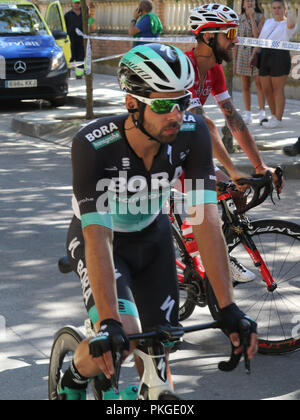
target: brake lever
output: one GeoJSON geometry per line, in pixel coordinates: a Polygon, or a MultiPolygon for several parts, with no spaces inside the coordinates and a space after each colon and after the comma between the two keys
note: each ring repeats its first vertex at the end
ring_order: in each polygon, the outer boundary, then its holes
{"type": "Polygon", "coordinates": [[[276,188],[277,196],[279,200],[281,199],[280,197],[279,190],[282,184],[283,175],[283,171],[281,167],[279,165],[278,168],[277,166],[275,170],[275,174],[277,177],[279,182],[278,183],[276,186],[276,188]]]}
{"type": "Polygon", "coordinates": [[[245,367],[246,373],[249,374],[251,373],[251,369],[250,360],[249,360],[247,351],[249,346],[250,346],[250,324],[248,320],[244,319],[242,319],[240,323],[240,334],[243,348],[243,352],[245,367]]]}
{"type": "Polygon", "coordinates": [[[111,378],[111,385],[113,390],[116,395],[119,395],[119,381],[121,368],[122,360],[122,347],[123,341],[124,343],[123,337],[118,335],[112,338],[113,346],[114,346],[113,355],[114,364],[115,372],[113,376],[111,378]]]}
{"type": "Polygon", "coordinates": [[[114,356],[115,363],[114,364],[115,368],[115,372],[113,376],[111,378],[111,385],[113,390],[116,395],[119,395],[119,381],[121,368],[122,360],[122,354],[119,352],[115,352],[114,354],[115,358],[114,356]]]}
{"type": "Polygon", "coordinates": [[[242,352],[238,354],[235,354],[236,347],[235,347],[231,343],[232,349],[231,355],[229,361],[223,361],[219,363],[218,367],[220,371],[226,372],[230,372],[234,370],[238,365],[243,354],[244,357],[245,369],[247,374],[251,374],[251,366],[247,351],[250,344],[250,322],[243,318],[240,322],[239,333],[240,331],[241,344],[243,348],[242,352]]]}

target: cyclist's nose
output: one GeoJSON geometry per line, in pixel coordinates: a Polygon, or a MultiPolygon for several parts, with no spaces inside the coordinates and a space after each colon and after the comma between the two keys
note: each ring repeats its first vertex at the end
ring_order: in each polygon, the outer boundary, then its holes
{"type": "Polygon", "coordinates": [[[184,111],[180,111],[179,106],[178,104],[175,104],[173,108],[169,114],[168,113],[168,118],[171,119],[181,120],[181,119],[183,115],[184,111]]]}

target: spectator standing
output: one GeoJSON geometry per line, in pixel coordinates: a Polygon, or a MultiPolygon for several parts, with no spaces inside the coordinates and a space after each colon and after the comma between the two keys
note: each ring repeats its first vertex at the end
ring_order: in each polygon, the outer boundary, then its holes
{"type": "MultiPolygon", "coordinates": [[[[276,128],[282,126],[282,118],[285,106],[285,96],[284,87],[291,69],[291,57],[289,51],[263,48],[261,52],[259,75],[261,80],[261,84],[272,115],[270,120],[261,124],[266,128],[276,128]]],[[[259,37],[261,39],[270,39],[274,41],[289,41],[297,30],[296,19],[291,11],[287,15],[287,8],[285,0],[272,0],[272,10],[273,18],[266,20],[259,37]]]]}
{"type": "MultiPolygon", "coordinates": [[[[71,44],[71,50],[72,56],[70,62],[83,62],[85,57],[84,50],[84,40],[82,36],[77,35],[76,28],[77,28],[83,32],[82,16],[80,2],[80,0],[72,0],[72,9],[65,14],[65,20],[68,34],[70,38],[71,44]]],[[[75,67],[75,72],[76,78],[82,78],[84,73],[84,69],[82,65],[81,67],[75,67]]]]}
{"type": "MultiPolygon", "coordinates": [[[[266,120],[265,109],[265,100],[257,68],[250,67],[250,63],[252,52],[252,47],[244,46],[241,45],[236,47],[235,52],[235,73],[241,76],[242,90],[244,106],[244,114],[243,118],[245,123],[249,125],[252,121],[251,110],[251,85],[252,77],[254,77],[256,86],[259,109],[259,120],[260,124],[266,120]]],[[[263,12],[257,0],[243,0],[241,8],[241,14],[239,18],[240,25],[239,26],[239,36],[241,37],[258,38],[259,35],[265,22],[265,18],[262,12],[263,12]]]]}
{"type": "MultiPolygon", "coordinates": [[[[153,5],[151,0],[141,0],[138,7],[134,12],[132,20],[128,31],[129,35],[138,38],[157,38],[162,31],[163,28],[160,20],[158,16],[152,12],[153,5]]],[[[134,42],[133,45],[134,46],[145,44],[145,42],[134,42]]]]}

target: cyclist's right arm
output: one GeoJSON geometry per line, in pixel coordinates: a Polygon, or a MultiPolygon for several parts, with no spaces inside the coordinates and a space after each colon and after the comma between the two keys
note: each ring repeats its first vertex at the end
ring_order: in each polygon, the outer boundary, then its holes
{"type": "Polygon", "coordinates": [[[98,212],[97,201],[101,193],[97,187],[99,180],[105,177],[101,170],[104,166],[102,160],[102,153],[95,153],[95,149],[87,142],[80,138],[74,140],[72,148],[73,190],[79,206],[85,245],[85,256],[89,280],[100,322],[96,327],[99,332],[91,347],[90,352],[94,362],[103,373],[109,378],[114,374],[114,366],[111,351],[111,337],[116,334],[123,336],[126,342],[126,337],[123,329],[118,311],[118,305],[112,244],[113,236],[111,217],[108,212],[98,212]]]}

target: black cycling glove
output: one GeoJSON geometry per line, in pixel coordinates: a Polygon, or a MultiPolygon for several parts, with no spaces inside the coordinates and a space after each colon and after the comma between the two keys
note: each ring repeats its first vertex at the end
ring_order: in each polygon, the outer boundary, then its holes
{"type": "Polygon", "coordinates": [[[90,355],[95,358],[102,356],[105,353],[111,351],[114,353],[118,350],[121,354],[125,350],[129,350],[129,341],[124,331],[121,323],[113,319],[107,319],[102,321],[100,325],[101,327],[95,338],[91,339],[89,342],[90,355]]]}
{"type": "Polygon", "coordinates": [[[221,324],[222,329],[226,331],[229,335],[233,333],[239,333],[239,327],[241,319],[246,319],[250,324],[250,333],[257,333],[257,323],[239,309],[237,305],[234,303],[224,308],[219,310],[219,321],[221,324]]]}

